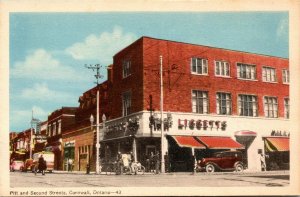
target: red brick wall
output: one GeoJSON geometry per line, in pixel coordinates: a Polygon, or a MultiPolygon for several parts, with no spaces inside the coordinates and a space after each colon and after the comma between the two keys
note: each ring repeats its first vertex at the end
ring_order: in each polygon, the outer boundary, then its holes
{"type": "Polygon", "coordinates": [[[238,94],[254,94],[258,96],[258,100],[259,116],[264,116],[263,101],[263,96],[274,96],[278,97],[279,116],[282,118],[284,109],[283,99],[289,96],[289,86],[282,83],[282,69],[288,68],[288,60],[281,58],[253,54],[208,47],[168,41],[148,38],[143,38],[144,70],[144,104],[143,109],[146,110],[148,106],[149,98],[150,93],[153,97],[153,106],[155,110],[159,110],[160,94],[158,69],[159,71],[159,55],[163,55],[163,70],[171,70],[172,65],[176,65],[177,69],[173,70],[169,73],[164,71],[164,111],[192,112],[191,99],[191,90],[205,90],[209,92],[209,99],[210,113],[216,113],[216,91],[230,92],[232,95],[232,104],[233,114],[237,114],[237,98],[238,94]],[[257,69],[257,81],[249,81],[237,79],[236,62],[255,64],[257,69]],[[199,57],[208,59],[208,76],[204,76],[192,75],[190,68],[191,57],[199,57]],[[225,60],[229,62],[230,66],[230,78],[215,77],[214,60],[225,60]],[[262,66],[270,66],[276,68],[278,83],[272,83],[262,82],[262,66]]]}
{"type": "Polygon", "coordinates": [[[120,52],[114,56],[113,73],[113,83],[109,93],[109,99],[111,102],[111,114],[112,114],[111,118],[116,118],[122,116],[122,95],[124,92],[131,91],[132,107],[132,112],[137,112],[143,110],[143,74],[142,76],[143,71],[142,40],[140,39],[120,52]],[[123,79],[122,64],[124,60],[131,60],[131,75],[123,79]]]}
{"type": "Polygon", "coordinates": [[[209,110],[211,114],[216,114],[216,92],[220,91],[225,92],[230,92],[232,96],[232,105],[233,115],[237,115],[237,100],[238,94],[253,94],[258,96],[258,102],[259,116],[264,116],[263,100],[263,96],[276,96],[278,99],[279,117],[283,117],[284,113],[284,104],[283,99],[289,96],[289,85],[282,84],[282,69],[288,69],[288,59],[248,53],[184,43],[156,39],[143,37],[121,51],[114,56],[113,73],[113,83],[109,91],[109,97],[111,109],[111,118],[116,118],[122,116],[122,93],[131,89],[132,95],[132,112],[136,112],[149,109],[149,95],[152,95],[153,109],[160,110],[160,84],[159,67],[160,63],[159,56],[163,55],[164,83],[164,111],[183,112],[192,112],[191,93],[192,90],[204,90],[209,92],[209,110]],[[237,63],[255,64],[257,71],[257,80],[253,81],[237,79],[237,63]],[[190,67],[191,57],[198,57],[208,59],[208,76],[192,75],[190,67]],[[215,77],[215,60],[224,60],[230,63],[230,78],[215,77]],[[272,83],[262,82],[262,66],[270,66],[276,68],[278,83],[272,83]],[[122,61],[129,58],[132,62],[132,75],[124,79],[122,77],[122,61]]]}

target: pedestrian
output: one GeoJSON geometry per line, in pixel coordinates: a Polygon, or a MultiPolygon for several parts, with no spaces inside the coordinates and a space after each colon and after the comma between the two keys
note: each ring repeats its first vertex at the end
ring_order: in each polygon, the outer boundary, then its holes
{"type": "Polygon", "coordinates": [[[73,159],[69,158],[68,161],[68,171],[72,172],[73,166],[73,159]]]}
{"type": "Polygon", "coordinates": [[[154,171],[155,167],[155,160],[154,162],[155,157],[154,159],[155,156],[153,152],[151,152],[149,158],[150,168],[150,172],[154,171]]]}
{"type": "Polygon", "coordinates": [[[116,174],[122,174],[123,168],[123,163],[122,156],[121,152],[118,152],[117,157],[117,170],[116,174]]]}
{"type": "Polygon", "coordinates": [[[155,170],[155,174],[158,174],[159,172],[159,168],[160,162],[159,153],[157,152],[158,153],[154,155],[155,170]]]}
{"type": "Polygon", "coordinates": [[[46,165],[46,161],[44,159],[42,153],[40,157],[39,156],[38,165],[38,170],[43,174],[41,175],[45,175],[46,165]]]}
{"type": "Polygon", "coordinates": [[[261,169],[262,171],[266,171],[266,165],[265,156],[262,152],[260,155],[261,169]]]}
{"type": "Polygon", "coordinates": [[[134,172],[136,174],[134,167],[134,165],[133,165],[135,161],[135,158],[133,153],[131,150],[130,155],[130,165],[129,163],[132,172],[134,172]]]}
{"type": "Polygon", "coordinates": [[[165,162],[165,172],[170,172],[170,164],[168,152],[166,152],[164,156],[165,162]]]}

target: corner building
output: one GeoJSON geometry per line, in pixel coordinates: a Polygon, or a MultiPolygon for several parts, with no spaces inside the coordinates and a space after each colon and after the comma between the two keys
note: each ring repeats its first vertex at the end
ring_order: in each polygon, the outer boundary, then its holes
{"type": "Polygon", "coordinates": [[[225,49],[152,38],[148,37],[142,37],[116,54],[113,58],[113,66],[109,66],[108,79],[111,85],[106,93],[109,101],[105,110],[108,118],[100,134],[101,156],[104,161],[114,160],[118,151],[125,152],[134,151],[135,159],[146,165],[146,158],[152,152],[158,152],[165,155],[168,151],[169,159],[167,165],[173,171],[191,171],[193,167],[192,155],[194,154],[197,160],[209,156],[214,152],[233,149],[239,149],[243,154],[245,164],[250,171],[261,171],[260,153],[268,153],[267,164],[269,170],[288,168],[289,164],[289,63],[288,59],[225,49]],[[161,150],[160,111],[160,55],[162,60],[163,74],[163,117],[164,121],[163,142],[163,150],[161,150]]]}

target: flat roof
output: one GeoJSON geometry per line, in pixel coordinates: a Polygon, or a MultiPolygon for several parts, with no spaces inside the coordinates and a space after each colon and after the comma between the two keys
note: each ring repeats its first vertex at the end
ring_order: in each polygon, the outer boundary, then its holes
{"type": "Polygon", "coordinates": [[[113,56],[115,56],[127,48],[133,45],[140,40],[144,39],[145,38],[150,39],[163,41],[170,42],[185,44],[190,45],[206,47],[210,48],[219,49],[227,51],[231,51],[235,52],[251,54],[256,55],[270,57],[278,58],[288,60],[290,60],[287,58],[276,56],[269,55],[256,53],[244,51],[235,50],[231,49],[216,47],[204,45],[191,43],[186,42],[176,41],[164,39],[156,38],[148,36],[143,36],[141,37],[135,41],[118,52],[113,56]]]}

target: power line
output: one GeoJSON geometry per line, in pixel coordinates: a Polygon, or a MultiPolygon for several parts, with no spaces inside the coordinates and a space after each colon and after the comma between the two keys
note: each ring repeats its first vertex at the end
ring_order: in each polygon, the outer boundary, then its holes
{"type": "Polygon", "coordinates": [[[99,79],[103,78],[104,76],[100,74],[100,70],[102,67],[102,65],[98,64],[93,65],[89,65],[89,66],[85,64],[85,67],[89,69],[92,69],[94,72],[96,69],[96,75],[94,75],[96,79],[96,82],[95,82],[98,86],[99,82],[99,79]]]}

